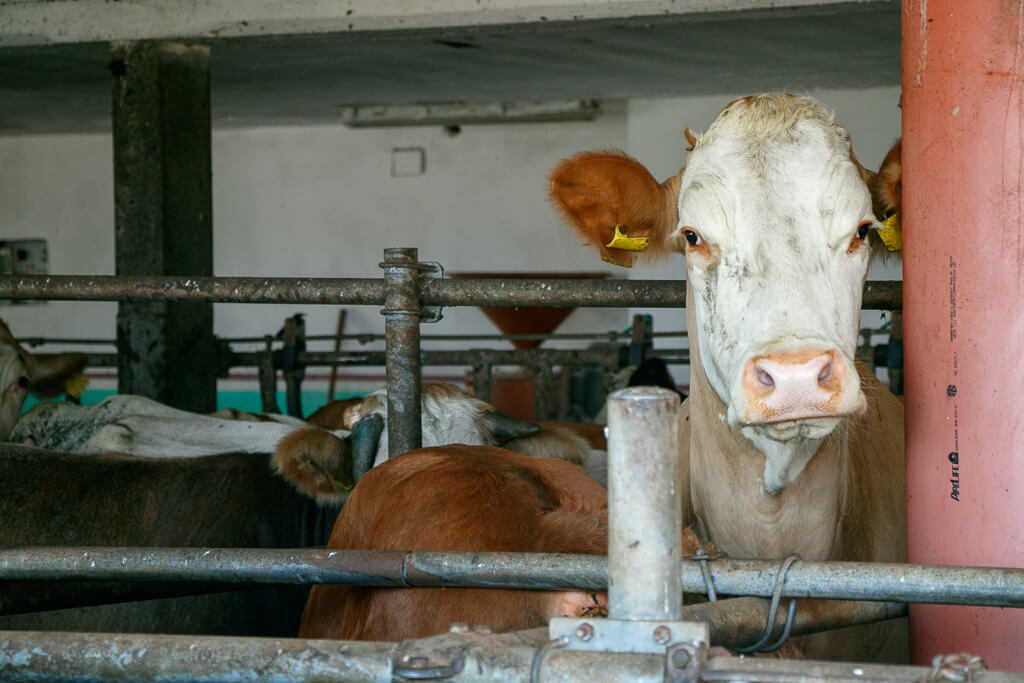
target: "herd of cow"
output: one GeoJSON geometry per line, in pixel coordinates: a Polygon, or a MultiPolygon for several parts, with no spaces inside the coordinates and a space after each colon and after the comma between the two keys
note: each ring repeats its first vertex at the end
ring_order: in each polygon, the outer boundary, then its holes
{"type": "MultiPolygon", "coordinates": [[[[878,219],[899,210],[899,155],[890,155],[877,175],[858,164],[848,135],[819,104],[805,98],[773,94],[743,98],[728,104],[703,135],[686,134],[691,146],[686,168],[660,185],[638,161],[616,152],[584,153],[560,163],[550,176],[551,199],[572,227],[610,262],[629,266],[638,253],[679,252],[685,256],[692,387],[679,414],[684,520],[702,539],[735,558],[783,558],[795,554],[806,560],[904,561],[906,547],[902,404],[854,358],[863,285],[878,219]],[[628,235],[629,249],[616,247],[615,236],[628,235]]],[[[18,417],[26,394],[54,395],[84,366],[84,356],[33,356],[0,324],[0,512],[0,547],[36,545],[390,549],[605,553],[608,538],[600,426],[516,421],[451,385],[423,385],[423,448],[388,460],[383,390],[351,404],[330,404],[303,421],[274,415],[193,415],[137,397],[116,396],[90,407],[45,402],[18,417]]],[[[2,590],[37,595],[36,612],[0,615],[0,628],[259,635],[394,640],[445,632],[453,622],[487,625],[495,632],[541,625],[553,616],[590,613],[606,599],[601,594],[467,589],[384,589],[344,586],[272,587],[173,598],[167,588],[64,583],[7,583],[2,590]],[[99,603],[105,594],[152,600],[67,608],[69,596],[99,603]]],[[[798,646],[807,658],[900,662],[908,657],[905,619],[803,637],[798,646]]],[[[806,599],[799,608],[824,614],[843,605],[806,599]]]]}

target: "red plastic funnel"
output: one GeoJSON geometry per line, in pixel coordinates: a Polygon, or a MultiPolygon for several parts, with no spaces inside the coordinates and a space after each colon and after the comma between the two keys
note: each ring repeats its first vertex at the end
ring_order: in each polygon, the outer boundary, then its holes
{"type": "MultiPolygon", "coordinates": [[[[483,312],[503,334],[548,334],[554,331],[573,311],[575,307],[550,307],[528,306],[513,307],[481,306],[483,312]]],[[[609,273],[589,272],[536,272],[532,273],[512,272],[460,273],[446,273],[449,277],[461,279],[599,279],[608,277],[609,273]]],[[[535,348],[542,343],[542,339],[527,339],[525,340],[511,340],[514,346],[519,349],[535,348]]]]}

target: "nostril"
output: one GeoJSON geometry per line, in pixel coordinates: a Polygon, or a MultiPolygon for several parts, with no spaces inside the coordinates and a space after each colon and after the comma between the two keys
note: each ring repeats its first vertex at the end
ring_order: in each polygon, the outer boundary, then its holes
{"type": "Polygon", "coordinates": [[[771,374],[759,367],[755,367],[755,376],[762,387],[775,387],[775,382],[771,374]]]}
{"type": "Polygon", "coordinates": [[[29,380],[27,376],[19,376],[18,383],[19,387],[24,388],[28,388],[29,384],[29,380]]]}
{"type": "Polygon", "coordinates": [[[824,366],[819,373],[818,378],[818,383],[823,385],[829,382],[833,375],[833,364],[830,359],[824,366]]]}

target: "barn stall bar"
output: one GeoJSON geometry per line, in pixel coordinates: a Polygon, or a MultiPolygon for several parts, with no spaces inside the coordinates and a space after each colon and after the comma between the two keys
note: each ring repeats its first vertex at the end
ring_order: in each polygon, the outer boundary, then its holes
{"type": "MultiPolygon", "coordinates": [[[[611,472],[609,570],[609,619],[554,620],[549,628],[495,636],[456,624],[447,635],[399,643],[360,643],[329,641],[211,638],[198,645],[192,637],[76,634],[3,633],[5,679],[16,681],[54,677],[93,680],[174,678],[180,676],[242,679],[249,677],[302,680],[311,675],[320,680],[384,680],[440,678],[455,680],[537,680],[541,674],[548,680],[622,680],[625,676],[633,680],[776,680],[806,675],[822,680],[849,677],[851,665],[814,662],[767,662],[728,657],[707,658],[708,623],[678,621],[687,614],[682,611],[679,551],[650,554],[648,549],[669,546],[682,532],[676,479],[680,476],[671,446],[677,424],[670,413],[679,409],[674,395],[659,389],[631,389],[612,394],[609,418],[617,436],[609,443],[611,472]],[[661,483],[661,493],[648,498],[625,495],[633,488],[649,489],[653,480],[661,483]],[[663,585],[652,590],[652,571],[663,585]],[[642,466],[637,466],[638,449],[643,450],[642,466]]],[[[866,680],[918,680],[942,668],[862,666],[851,673],[866,680]]],[[[972,680],[1017,680],[994,672],[979,671],[972,680]]],[[[700,607],[709,614],[731,601],[700,607]]],[[[876,608],[871,616],[898,616],[902,610],[879,613],[876,608]]]]}
{"type": "MultiPolygon", "coordinates": [[[[569,46],[558,53],[578,52],[583,63],[545,58],[542,71],[547,74],[565,65],[572,74],[571,83],[615,73],[614,77],[669,92],[673,81],[710,81],[719,89],[727,81],[742,89],[761,89],[760,69],[775,68],[785,75],[784,84],[807,83],[807,71],[814,71],[810,84],[849,82],[861,87],[884,83],[893,76],[894,64],[878,55],[898,44],[899,2],[826,2],[798,3],[780,8],[776,2],[739,3],[727,2],[707,3],[708,16],[698,16],[696,21],[667,25],[669,30],[659,30],[656,14],[680,12],[669,3],[629,3],[640,7],[641,20],[629,22],[593,22],[573,38],[555,34],[569,46]],[[644,35],[647,47],[662,46],[655,61],[661,68],[651,68],[651,61],[634,59],[631,50],[607,49],[623,44],[624,37],[633,33],[638,25],[654,25],[654,31],[644,35]],[[704,55],[724,55],[729,64],[701,62],[700,68],[671,61],[672,55],[690,51],[704,55]],[[616,67],[640,61],[641,70],[625,74],[616,67]],[[797,57],[793,45],[798,44],[817,58],[797,57]],[[669,42],[650,40],[651,34],[669,34],[669,42]],[[741,35],[742,24],[753,24],[753,30],[741,35]],[[735,49],[721,50],[721,44],[729,44],[735,49]],[[746,50],[758,53],[752,61],[746,50]],[[720,21],[730,13],[737,18],[720,21]],[[723,23],[733,31],[722,32],[723,23]],[[850,76],[851,69],[858,72],[855,79],[850,76]],[[687,79],[679,79],[679,73],[686,73],[687,79]],[[586,44],[601,46],[596,50],[586,44]],[[678,68],[664,68],[671,63],[678,68]]],[[[395,29],[394,17],[382,17],[388,10],[355,12],[354,18],[338,16],[304,19],[272,13],[268,21],[241,21],[216,3],[192,13],[169,11],[158,21],[141,22],[149,31],[123,30],[139,20],[134,11],[109,10],[126,18],[122,21],[112,20],[100,3],[47,3],[54,11],[49,17],[52,28],[40,27],[33,20],[33,2],[9,4],[0,20],[6,45],[35,45],[37,41],[66,42],[70,46],[63,55],[72,64],[95,60],[104,65],[110,58],[108,46],[95,41],[146,39],[196,35],[213,44],[213,53],[227,58],[220,64],[231,64],[234,49],[234,61],[260,65],[262,72],[289,62],[299,62],[304,72],[311,62],[290,59],[288,41],[278,41],[280,52],[270,58],[241,55],[240,44],[230,44],[233,37],[279,32],[314,27],[316,33],[328,32],[325,40],[303,37],[322,58],[325,44],[344,50],[372,35],[367,25],[395,29]],[[353,25],[356,38],[347,44],[336,37],[353,29],[353,25]]],[[[609,9],[600,3],[575,3],[556,10],[552,16],[539,16],[540,11],[551,15],[550,2],[540,8],[529,3],[497,6],[498,14],[504,13],[502,21],[539,23],[576,22],[575,12],[585,19],[594,19],[594,10],[580,5],[598,5],[597,14],[609,9]]],[[[77,107],[68,107],[62,98],[51,98],[62,106],[38,118],[48,123],[86,115],[108,120],[109,94],[105,91],[99,99],[82,96],[86,89],[75,89],[77,107]]],[[[36,81],[45,85],[48,72],[58,73],[46,55],[31,47],[14,56],[20,60],[8,73],[17,73],[36,85],[36,81]]],[[[451,31],[452,18],[441,13],[435,16],[415,15],[408,25],[414,28],[445,26],[451,31]]],[[[433,88],[454,83],[453,98],[465,94],[457,76],[440,84],[431,78],[419,79],[433,88]]],[[[453,22],[461,26],[480,20],[478,15],[466,10],[453,22]]],[[[545,87],[562,94],[566,84],[550,78],[545,87]]],[[[359,62],[349,54],[336,62],[359,62]]],[[[123,150],[132,143],[122,138],[119,142],[123,150]]],[[[139,4],[134,10],[145,13],[149,8],[139,4]]],[[[246,115],[245,106],[233,111],[246,115]]],[[[369,3],[362,3],[357,9],[366,10],[369,3]]],[[[430,59],[412,59],[427,65],[430,59]]],[[[518,91],[518,97],[534,94],[518,91]]],[[[208,134],[208,125],[198,129],[208,134]]],[[[491,37],[474,35],[472,40],[491,37]]],[[[657,50],[640,50],[648,55],[657,50]]],[[[617,16],[613,7],[608,16],[617,16]]],[[[336,115],[332,102],[330,115],[336,115]]],[[[618,14],[624,12],[619,2],[618,14]]],[[[417,79],[404,79],[407,84],[417,79]]]]}
{"type": "MultiPolygon", "coordinates": [[[[649,295],[652,288],[655,293],[653,298],[659,299],[655,303],[659,305],[667,305],[665,298],[669,299],[669,302],[674,303],[671,296],[665,297],[658,289],[663,286],[674,287],[676,292],[680,290],[678,282],[655,283],[646,282],[641,284],[639,296],[635,293],[630,293],[634,298],[630,300],[644,300],[644,294],[649,295]]],[[[715,585],[724,592],[734,592],[738,593],[749,591],[754,594],[771,595],[773,589],[769,586],[766,590],[763,586],[759,594],[756,589],[752,590],[749,585],[743,586],[742,592],[738,586],[730,590],[728,581],[724,576],[720,576],[717,567],[718,563],[729,562],[728,560],[717,560],[713,563],[712,574],[715,585]]],[[[866,614],[852,614],[844,624],[854,623],[861,619],[889,618],[903,614],[902,609],[898,607],[883,607],[881,609],[868,607],[866,614]]],[[[34,282],[30,279],[25,278],[17,281],[17,288],[21,292],[28,291],[30,296],[38,296],[42,298],[52,295],[48,283],[44,281],[34,282]]],[[[532,295],[528,292],[519,295],[516,299],[517,303],[525,303],[533,305],[555,305],[562,302],[549,292],[545,292],[542,287],[541,293],[532,295]]],[[[135,285],[127,295],[123,291],[119,292],[110,291],[118,286],[114,279],[104,283],[107,288],[100,292],[98,296],[115,298],[124,296],[139,297],[146,297],[145,289],[139,289],[136,284],[129,279],[128,286],[135,285]]],[[[274,557],[271,553],[261,559],[253,558],[254,564],[264,570],[272,573],[264,574],[264,581],[268,577],[274,581],[274,568],[282,570],[287,573],[296,568],[292,565],[285,564],[279,568],[270,558],[274,557]]],[[[861,592],[861,599],[865,596],[877,598],[886,594],[878,590],[879,586],[877,578],[870,569],[866,571],[862,568],[856,568],[855,574],[865,575],[869,577],[866,584],[866,593],[861,592]]],[[[187,293],[183,294],[174,291],[174,286],[170,283],[164,282],[157,287],[154,296],[158,297],[177,296],[196,296],[195,289],[188,289],[193,286],[190,282],[186,287],[187,293]]],[[[206,574],[200,570],[203,562],[194,563],[195,557],[184,556],[184,560],[187,565],[192,559],[192,568],[199,571],[194,576],[194,580],[205,580],[213,582],[218,581],[215,576],[206,574]]],[[[809,623],[805,621],[794,625],[795,631],[797,633],[819,630],[829,624],[809,623]]],[[[770,577],[777,573],[778,563],[765,563],[762,567],[755,570],[755,574],[765,577],[770,577]]],[[[294,291],[290,290],[283,294],[279,292],[273,293],[262,292],[252,299],[265,301],[268,296],[284,298],[290,296],[301,299],[301,295],[296,295],[294,291]]],[[[616,288],[611,297],[608,298],[612,301],[609,305],[618,305],[622,287],[629,289],[632,283],[616,283],[616,288]]],[[[168,570],[167,563],[174,557],[181,561],[183,556],[173,551],[169,551],[170,555],[157,560],[155,567],[163,566],[163,570],[168,570]]],[[[492,293],[486,290],[482,292],[473,292],[468,298],[470,303],[480,299],[491,300],[495,299],[492,293]]],[[[696,587],[698,591],[704,582],[696,568],[692,567],[691,575],[688,586],[694,586],[694,578],[696,578],[696,587]]],[[[320,576],[316,576],[316,571],[311,574],[299,572],[298,574],[292,574],[293,580],[297,577],[301,577],[303,581],[325,580],[320,576]]],[[[408,577],[410,568],[416,569],[415,560],[412,565],[408,564],[409,558],[403,555],[400,566],[395,564],[395,568],[402,567],[408,577]]],[[[1012,597],[1015,593],[1012,587],[1005,595],[1012,596],[1007,601],[998,602],[997,604],[1017,604],[1019,599],[1012,597]]],[[[881,286],[881,290],[891,293],[894,288],[897,293],[899,283],[888,283],[881,286]]],[[[852,593],[835,592],[831,593],[827,590],[820,593],[811,592],[812,595],[848,596],[852,593]]],[[[357,290],[354,297],[364,297],[363,291],[368,285],[360,281],[356,286],[357,290]]],[[[714,622],[716,608],[702,608],[706,611],[702,613],[705,618],[710,618],[714,622]]],[[[449,305],[450,299],[442,293],[437,295],[437,304],[442,305],[449,305]]],[[[716,629],[716,634],[723,637],[727,637],[728,631],[723,625],[716,629]]],[[[996,583],[1001,589],[1006,590],[1005,576],[997,578],[996,583]]],[[[907,574],[900,574],[895,580],[900,584],[907,584],[907,574]]],[[[452,558],[443,556],[434,562],[445,565],[452,558]]],[[[231,565],[234,571],[239,571],[238,557],[234,557],[231,565]]],[[[745,629],[741,628],[739,632],[744,635],[753,628],[748,620],[745,629]]],[[[496,561],[498,567],[507,567],[509,563],[507,559],[496,561]]],[[[901,594],[897,592],[892,599],[909,599],[905,593],[901,594]]],[[[485,287],[495,287],[500,293],[501,283],[488,283],[485,287]]],[[[934,599],[934,593],[932,598],[922,598],[922,594],[911,591],[915,599],[934,599]]],[[[599,304],[599,298],[593,297],[589,299],[590,305],[599,304]]],[[[344,284],[339,289],[339,298],[344,299],[344,284]]],[[[448,585],[453,585],[457,580],[453,577],[447,577],[448,585]]],[[[460,292],[455,296],[462,297],[463,301],[467,301],[467,294],[460,292]]],[[[90,565],[101,557],[97,555],[89,558],[90,565]]],[[[883,304],[895,307],[893,300],[882,301],[883,304]]],[[[789,580],[789,576],[793,576],[794,567],[790,567],[787,577],[787,583],[789,580]]],[[[230,296],[239,297],[238,287],[230,296]]],[[[212,297],[211,293],[205,292],[198,296],[212,297]]],[[[124,567],[125,556],[121,555],[119,560],[124,567]]],[[[436,575],[436,572],[424,571],[424,575],[436,575]]],[[[568,573],[578,568],[570,564],[568,573]]],[[[978,579],[978,575],[972,575],[968,578],[972,580],[978,579]]],[[[749,617],[752,613],[748,609],[743,615],[749,617]]],[[[810,571],[816,574],[817,567],[810,567],[810,571]]],[[[876,303],[877,295],[872,295],[872,303],[876,303]]],[[[380,556],[373,561],[379,567],[380,556]]],[[[730,605],[724,604],[719,609],[728,609],[730,605]]],[[[55,291],[61,291],[59,286],[64,284],[58,280],[58,287],[55,291]]],[[[790,587],[791,591],[797,594],[800,590],[790,587]]],[[[350,573],[346,579],[350,581],[354,579],[350,573]]],[[[473,283],[474,288],[478,288],[481,283],[473,283]]],[[[462,284],[461,280],[451,283],[457,285],[462,284]]],[[[735,616],[736,612],[726,612],[731,616],[735,616]]],[[[733,620],[724,618],[725,624],[733,620]]],[[[0,286],[5,286],[6,282],[0,281],[0,286]]],[[[585,282],[586,286],[591,286],[592,282],[585,282]]],[[[317,296],[325,296],[324,292],[320,292],[317,296]]],[[[900,571],[902,568],[896,567],[893,571],[900,571]]],[[[217,283],[211,283],[214,288],[218,287],[217,283]]],[[[77,553],[76,558],[81,559],[81,555],[77,553]]],[[[518,558],[520,562],[527,561],[522,558],[518,558]]],[[[753,614],[760,614],[755,608],[753,614]]],[[[773,613],[770,617],[773,619],[777,616],[773,613]]],[[[569,296],[579,296],[575,292],[569,296]]],[[[991,575],[986,578],[994,578],[996,575],[991,575]]],[[[780,597],[789,593],[780,593],[780,597]]],[[[525,581],[528,586],[532,581],[525,581]]],[[[151,286],[158,283],[147,283],[151,286]]],[[[563,566],[563,577],[566,571],[563,566]]],[[[3,289],[4,293],[11,290],[3,289]]],[[[102,567],[102,561],[97,565],[102,567]]],[[[953,598],[958,601],[963,598],[953,598]]],[[[69,296],[78,296],[76,293],[69,296]]],[[[238,286],[238,282],[232,284],[238,286]]],[[[70,557],[66,553],[64,557],[70,557]]],[[[387,300],[385,295],[382,299],[387,300]]],[[[948,599],[948,593],[946,598],[939,599],[948,599]]],[[[12,573],[11,578],[15,577],[12,573]]],[[[411,303],[406,305],[415,305],[411,303]]],[[[413,575],[417,575],[414,571],[413,575]]]]}

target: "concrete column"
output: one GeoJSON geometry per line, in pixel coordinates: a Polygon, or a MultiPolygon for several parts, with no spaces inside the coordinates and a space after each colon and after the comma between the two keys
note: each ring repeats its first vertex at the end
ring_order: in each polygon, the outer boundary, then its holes
{"type": "MultiPolygon", "coordinates": [[[[115,46],[112,54],[116,275],[211,276],[213,267],[209,68],[209,48],[160,42],[139,42],[115,46]]],[[[211,303],[122,303],[118,306],[118,392],[144,395],[185,410],[208,411],[216,409],[216,358],[211,303]]]]}
{"type": "MultiPolygon", "coordinates": [[[[1024,414],[1020,402],[1024,379],[1024,143],[1024,63],[1021,44],[1024,10],[1019,0],[903,0],[902,39],[904,312],[909,561],[914,563],[1024,567],[1024,414]]],[[[916,605],[910,608],[912,653],[915,664],[928,664],[933,655],[966,652],[984,657],[991,669],[1024,671],[1024,610],[916,605]]]]}

